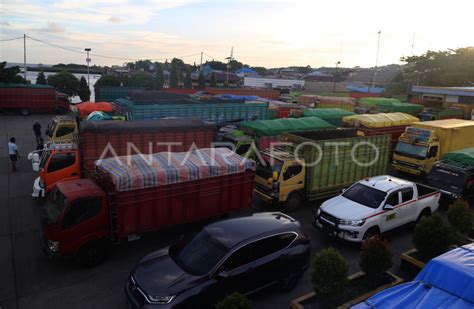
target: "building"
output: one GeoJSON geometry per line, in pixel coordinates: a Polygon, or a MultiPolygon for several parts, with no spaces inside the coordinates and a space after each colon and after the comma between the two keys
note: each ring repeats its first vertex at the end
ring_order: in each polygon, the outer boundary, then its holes
{"type": "Polygon", "coordinates": [[[292,79],[288,79],[273,77],[244,77],[244,87],[263,88],[277,88],[298,89],[296,90],[304,89],[305,85],[305,81],[303,80],[292,79]]]}
{"type": "Polygon", "coordinates": [[[444,103],[461,103],[474,104],[474,87],[438,87],[416,86],[412,86],[412,92],[418,95],[418,98],[424,101],[432,101],[444,103]]]}

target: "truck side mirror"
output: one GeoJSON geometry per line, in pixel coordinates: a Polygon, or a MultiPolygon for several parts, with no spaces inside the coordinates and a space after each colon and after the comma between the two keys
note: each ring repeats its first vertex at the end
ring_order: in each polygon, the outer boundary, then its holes
{"type": "Polygon", "coordinates": [[[279,176],[277,171],[274,171],[272,175],[272,177],[273,181],[277,181],[278,180],[278,176],[279,176]]]}

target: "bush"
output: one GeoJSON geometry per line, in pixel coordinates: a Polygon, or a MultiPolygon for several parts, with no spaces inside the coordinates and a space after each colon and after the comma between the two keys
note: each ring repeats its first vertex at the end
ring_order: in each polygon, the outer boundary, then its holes
{"type": "Polygon", "coordinates": [[[371,280],[378,281],[382,279],[384,274],[392,265],[392,258],[393,254],[390,249],[386,241],[384,241],[377,237],[366,240],[364,243],[363,242],[359,263],[361,268],[367,275],[371,280]]]}
{"type": "Polygon", "coordinates": [[[252,305],[250,301],[244,296],[238,292],[234,292],[226,297],[216,305],[216,309],[251,309],[252,305]]]}
{"type": "Polygon", "coordinates": [[[455,233],[462,234],[468,234],[470,231],[472,226],[471,215],[468,204],[465,200],[459,200],[450,205],[447,213],[448,221],[451,227],[455,233]]]}
{"type": "Polygon", "coordinates": [[[349,264],[340,253],[333,248],[328,248],[322,250],[316,254],[312,262],[311,269],[311,275],[314,291],[321,296],[331,296],[336,295],[344,290],[348,283],[348,279],[347,279],[349,268],[349,264]]]}
{"type": "Polygon", "coordinates": [[[419,256],[423,261],[427,261],[443,253],[448,251],[451,237],[449,228],[443,221],[439,215],[434,215],[429,217],[425,217],[415,226],[413,241],[414,245],[418,252],[419,256]]]}

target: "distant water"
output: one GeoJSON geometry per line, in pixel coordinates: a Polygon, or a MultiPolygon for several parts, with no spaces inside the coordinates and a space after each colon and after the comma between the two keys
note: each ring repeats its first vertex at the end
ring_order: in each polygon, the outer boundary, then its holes
{"type": "MultiPolygon", "coordinates": [[[[96,82],[101,76],[100,74],[90,74],[89,76],[90,80],[90,84],[89,86],[91,93],[90,101],[95,101],[94,85],[96,82]]],[[[39,72],[33,71],[28,71],[27,74],[27,80],[34,84],[36,83],[36,79],[39,72]]],[[[83,75],[87,82],[87,74],[77,73],[73,73],[73,75],[75,75],[79,80],[83,75]]],[[[71,103],[76,103],[81,101],[79,97],[75,96],[71,98],[71,103]]],[[[46,79],[49,75],[53,75],[57,73],[55,72],[44,72],[46,79]]],[[[23,76],[23,73],[20,74],[23,76]]]]}

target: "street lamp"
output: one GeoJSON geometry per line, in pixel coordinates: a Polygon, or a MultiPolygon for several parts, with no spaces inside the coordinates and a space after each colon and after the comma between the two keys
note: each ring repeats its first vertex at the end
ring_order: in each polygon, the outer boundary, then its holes
{"type": "Polygon", "coordinates": [[[336,84],[337,72],[338,66],[340,63],[340,62],[339,60],[336,64],[335,71],[333,76],[334,80],[333,81],[333,91],[335,94],[336,90],[336,84]]]}
{"type": "Polygon", "coordinates": [[[87,56],[86,60],[87,64],[87,83],[90,88],[89,72],[89,66],[91,59],[89,57],[89,53],[91,50],[91,48],[85,48],[86,53],[87,51],[87,56]]]}

